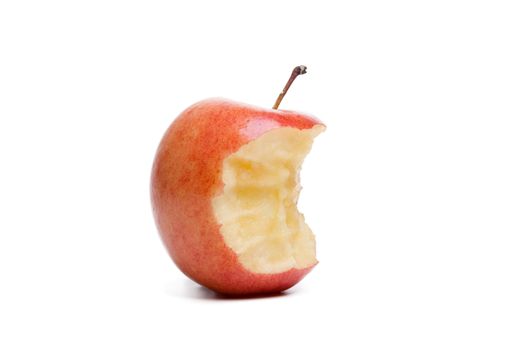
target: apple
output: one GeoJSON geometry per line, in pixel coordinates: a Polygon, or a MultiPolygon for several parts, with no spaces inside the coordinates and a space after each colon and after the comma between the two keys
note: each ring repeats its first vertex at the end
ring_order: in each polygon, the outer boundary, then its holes
{"type": "Polygon", "coordinates": [[[305,71],[305,66],[297,67],[272,109],[260,108],[224,99],[209,99],[196,103],[181,113],[167,130],[158,148],[152,169],[151,194],[154,217],[162,240],[174,262],[185,275],[204,286],[221,294],[242,295],[280,292],[298,283],[317,263],[315,252],[315,238],[296,207],[300,189],[299,171],[304,158],[311,148],[314,138],[326,128],[320,121],[309,115],[276,109],[294,78],[305,71]]]}

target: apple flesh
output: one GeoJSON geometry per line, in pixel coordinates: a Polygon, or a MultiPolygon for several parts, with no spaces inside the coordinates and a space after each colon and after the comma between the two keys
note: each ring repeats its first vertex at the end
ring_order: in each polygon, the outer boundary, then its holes
{"type": "Polygon", "coordinates": [[[189,107],[170,125],[159,146],[152,170],[151,195],[155,220],[162,239],[172,259],[182,272],[198,283],[220,293],[241,295],[278,292],[289,288],[297,283],[316,265],[314,236],[296,207],[300,187],[298,174],[301,165],[313,142],[314,137],[324,130],[324,125],[311,116],[294,112],[259,108],[221,99],[209,99],[189,107]]]}

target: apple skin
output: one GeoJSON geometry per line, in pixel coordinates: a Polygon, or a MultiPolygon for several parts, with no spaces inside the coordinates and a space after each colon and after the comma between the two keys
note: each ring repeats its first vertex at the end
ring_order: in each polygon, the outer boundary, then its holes
{"type": "Polygon", "coordinates": [[[322,123],[313,117],[296,112],[260,108],[223,99],[206,99],[191,106],[179,115],[167,130],[158,148],[152,169],[151,186],[151,196],[154,215],[159,233],[165,246],[173,261],[187,276],[203,286],[222,294],[239,295],[274,293],[286,290],[300,281],[314,266],[303,269],[292,269],[278,274],[266,274],[254,273],[244,268],[239,261],[236,254],[224,241],[212,208],[212,199],[222,191],[224,185],[221,179],[223,160],[242,146],[266,132],[279,127],[293,127],[299,129],[308,129],[322,123]]]}

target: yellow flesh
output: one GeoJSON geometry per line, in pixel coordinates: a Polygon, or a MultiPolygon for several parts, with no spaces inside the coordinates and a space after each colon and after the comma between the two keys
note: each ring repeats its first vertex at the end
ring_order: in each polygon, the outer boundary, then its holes
{"type": "Polygon", "coordinates": [[[316,263],[315,252],[315,239],[302,214],[298,212],[296,205],[300,190],[299,177],[300,167],[313,142],[314,137],[323,131],[324,127],[316,125],[313,129],[301,130],[289,127],[274,129],[245,145],[224,160],[222,178],[225,185],[223,193],[213,199],[213,206],[216,218],[221,225],[221,232],[227,245],[237,254],[242,265],[252,273],[277,273],[286,271],[292,268],[306,268],[316,263]]]}

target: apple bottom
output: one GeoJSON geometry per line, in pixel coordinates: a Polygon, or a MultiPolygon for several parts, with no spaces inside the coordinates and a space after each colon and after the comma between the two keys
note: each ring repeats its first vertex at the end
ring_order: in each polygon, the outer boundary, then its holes
{"type": "Polygon", "coordinates": [[[186,276],[195,282],[219,294],[230,296],[244,296],[251,295],[274,294],[284,291],[292,287],[302,280],[316,265],[302,269],[291,269],[282,273],[268,274],[252,273],[241,267],[242,270],[233,272],[225,270],[221,272],[217,272],[213,279],[223,281],[217,282],[211,281],[205,278],[200,279],[185,272],[185,270],[175,262],[175,263],[186,276]]]}

